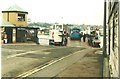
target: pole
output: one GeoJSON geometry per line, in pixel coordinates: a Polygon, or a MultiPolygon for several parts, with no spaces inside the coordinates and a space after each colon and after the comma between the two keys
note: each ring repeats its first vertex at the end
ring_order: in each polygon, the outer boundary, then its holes
{"type": "Polygon", "coordinates": [[[103,27],[104,25],[103,30],[104,35],[103,38],[103,56],[106,57],[107,57],[106,48],[106,0],[104,0],[104,22],[103,27]]]}

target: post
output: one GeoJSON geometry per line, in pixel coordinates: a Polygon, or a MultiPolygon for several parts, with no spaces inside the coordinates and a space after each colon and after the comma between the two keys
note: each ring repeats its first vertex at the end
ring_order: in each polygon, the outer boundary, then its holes
{"type": "Polygon", "coordinates": [[[103,27],[104,25],[103,30],[104,35],[103,38],[103,56],[106,57],[107,57],[106,48],[106,0],[104,0],[104,22],[103,27]]]}

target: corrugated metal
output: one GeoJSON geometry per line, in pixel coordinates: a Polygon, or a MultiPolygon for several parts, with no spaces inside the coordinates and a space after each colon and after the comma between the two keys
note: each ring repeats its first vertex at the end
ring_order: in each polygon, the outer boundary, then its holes
{"type": "Polygon", "coordinates": [[[16,5],[11,6],[5,10],[3,11],[16,11],[25,12],[27,12],[22,9],[22,8],[15,4],[16,5]]]}
{"type": "Polygon", "coordinates": [[[24,11],[22,8],[15,4],[15,5],[12,6],[7,9],[7,11],[24,11]]]}

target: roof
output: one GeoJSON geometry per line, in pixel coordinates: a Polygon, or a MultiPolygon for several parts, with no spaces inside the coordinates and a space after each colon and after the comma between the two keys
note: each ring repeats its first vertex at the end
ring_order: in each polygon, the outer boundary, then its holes
{"type": "Polygon", "coordinates": [[[22,9],[22,8],[15,4],[16,5],[10,6],[10,7],[3,11],[1,12],[24,12],[29,13],[25,11],[22,9]]]}
{"type": "Polygon", "coordinates": [[[16,27],[14,25],[7,21],[3,19],[2,20],[2,21],[0,25],[0,26],[9,27],[16,27]]]}

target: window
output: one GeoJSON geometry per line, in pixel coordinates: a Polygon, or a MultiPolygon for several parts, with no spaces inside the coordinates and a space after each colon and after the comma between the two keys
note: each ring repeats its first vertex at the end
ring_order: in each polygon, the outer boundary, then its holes
{"type": "Polygon", "coordinates": [[[62,29],[62,25],[56,25],[56,29],[58,30],[62,29]]]}
{"type": "Polygon", "coordinates": [[[112,48],[114,52],[114,47],[115,35],[115,21],[114,20],[115,20],[113,16],[113,30],[112,42],[112,48]]]}
{"type": "Polygon", "coordinates": [[[25,14],[18,14],[18,21],[25,21],[25,14]]]}

